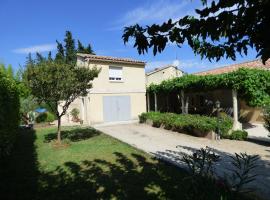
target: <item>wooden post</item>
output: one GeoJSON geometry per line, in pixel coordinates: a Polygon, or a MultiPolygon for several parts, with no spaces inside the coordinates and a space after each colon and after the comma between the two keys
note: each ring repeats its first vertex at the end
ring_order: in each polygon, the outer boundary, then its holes
{"type": "Polygon", "coordinates": [[[154,94],[154,103],[155,111],[156,113],[158,109],[157,108],[157,96],[155,92],[154,94]]]}
{"type": "Polygon", "coordinates": [[[239,123],[238,118],[238,104],[237,95],[237,91],[233,89],[232,92],[233,109],[233,130],[242,130],[242,125],[239,123]]]}
{"type": "Polygon", "coordinates": [[[181,106],[182,114],[186,113],[185,112],[185,106],[184,103],[185,105],[184,101],[185,103],[184,98],[184,90],[181,90],[181,106]]]}
{"type": "Polygon", "coordinates": [[[150,92],[146,93],[147,101],[147,112],[150,112],[150,93],[148,93],[150,92]]]}

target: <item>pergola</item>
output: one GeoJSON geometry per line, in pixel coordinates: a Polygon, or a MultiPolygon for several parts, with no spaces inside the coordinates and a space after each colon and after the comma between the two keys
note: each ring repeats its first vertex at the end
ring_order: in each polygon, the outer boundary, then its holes
{"type": "Polygon", "coordinates": [[[149,112],[150,104],[150,94],[153,94],[154,98],[154,111],[158,111],[158,94],[161,93],[168,94],[173,92],[178,94],[178,95],[181,100],[181,110],[183,114],[188,112],[189,101],[188,97],[185,93],[200,91],[200,92],[207,91],[213,91],[219,89],[223,89],[230,90],[232,98],[231,99],[233,110],[233,130],[237,130],[242,129],[242,125],[239,121],[238,116],[238,102],[239,98],[246,100],[247,104],[253,107],[262,107],[270,102],[270,71],[254,69],[249,69],[241,68],[239,70],[225,74],[201,76],[189,75],[164,81],[158,85],[150,85],[147,89],[147,107],[149,112]]]}

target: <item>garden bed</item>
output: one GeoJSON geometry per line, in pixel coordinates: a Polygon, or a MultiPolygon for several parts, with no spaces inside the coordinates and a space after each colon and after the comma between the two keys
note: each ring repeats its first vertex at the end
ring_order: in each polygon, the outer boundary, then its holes
{"type": "Polygon", "coordinates": [[[155,127],[160,127],[166,129],[188,134],[199,137],[205,137],[211,139],[215,136],[215,132],[219,129],[221,133],[221,137],[228,138],[230,129],[231,130],[233,123],[231,118],[225,115],[221,117],[221,122],[218,122],[218,119],[215,117],[210,117],[197,115],[183,114],[168,113],[152,112],[142,113],[139,117],[141,123],[146,123],[155,127]]]}

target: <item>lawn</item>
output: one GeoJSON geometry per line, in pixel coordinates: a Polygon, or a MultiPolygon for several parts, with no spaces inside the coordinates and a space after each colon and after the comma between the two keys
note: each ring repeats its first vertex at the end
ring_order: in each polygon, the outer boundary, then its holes
{"type": "Polygon", "coordinates": [[[64,141],[70,146],[59,148],[54,147],[54,140],[56,136],[56,128],[41,128],[34,131],[25,130],[20,132],[14,152],[9,159],[2,162],[0,166],[0,193],[1,199],[112,199],[220,199],[220,194],[227,191],[212,182],[207,182],[197,183],[191,180],[186,172],[180,169],[154,159],[149,155],[130,146],[95,130],[90,128],[64,128],[63,135],[64,141]]]}

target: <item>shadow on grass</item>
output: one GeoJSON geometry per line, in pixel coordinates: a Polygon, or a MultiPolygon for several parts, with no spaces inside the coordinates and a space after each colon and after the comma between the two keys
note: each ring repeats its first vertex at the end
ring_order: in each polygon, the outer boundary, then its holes
{"type": "Polygon", "coordinates": [[[165,163],[156,161],[155,162],[148,160],[143,156],[138,154],[133,154],[128,157],[122,153],[116,152],[112,155],[116,159],[114,163],[101,159],[97,159],[92,161],[86,160],[80,163],[67,162],[62,166],[58,166],[56,170],[49,172],[39,171],[39,166],[37,161],[36,148],[34,145],[35,135],[34,131],[26,131],[20,134],[16,148],[10,158],[5,163],[0,165],[0,195],[1,199],[57,199],[61,200],[68,199],[155,199],[194,199],[198,200],[202,199],[213,200],[220,199],[220,194],[226,192],[212,182],[201,182],[201,184],[192,182],[185,171],[165,163]]]}
{"type": "MultiPolygon", "coordinates": [[[[98,130],[91,128],[73,128],[75,129],[65,130],[61,131],[61,138],[63,139],[67,139],[73,142],[75,142],[88,139],[92,137],[94,137],[100,135],[100,133],[98,130]]],[[[47,143],[51,142],[51,141],[56,139],[57,137],[57,133],[55,132],[51,133],[49,133],[45,135],[44,142],[47,143]]]]}
{"type": "Polygon", "coordinates": [[[34,130],[28,130],[20,130],[18,136],[15,146],[12,153],[10,157],[3,161],[2,159],[0,162],[0,199],[35,199],[38,189],[38,181],[39,173],[38,168],[37,157],[34,144],[36,137],[34,130]]]}

